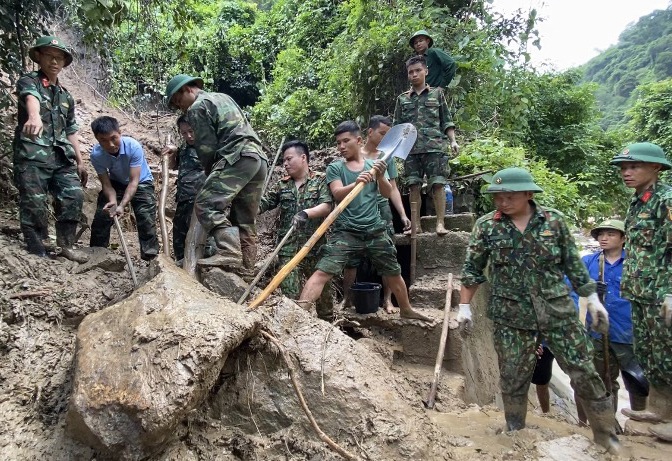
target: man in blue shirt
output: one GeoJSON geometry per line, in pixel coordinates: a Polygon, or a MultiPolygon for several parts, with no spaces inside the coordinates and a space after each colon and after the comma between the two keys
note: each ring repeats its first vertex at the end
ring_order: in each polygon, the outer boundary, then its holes
{"type": "Polygon", "coordinates": [[[609,372],[606,376],[604,349],[602,336],[590,328],[592,320],[589,313],[586,318],[589,333],[592,337],[595,348],[594,357],[594,364],[603,381],[607,383],[610,379],[613,392],[614,411],[617,411],[619,385],[617,379],[622,370],[625,388],[629,393],[631,410],[645,411],[648,393],[641,388],[648,386],[642,373],[634,373],[642,378],[638,381],[633,377],[633,372],[641,369],[635,358],[633,346],[633,331],[630,302],[621,297],[620,286],[624,260],[626,256],[624,249],[625,238],[624,221],[608,219],[592,230],[591,235],[600,243],[600,250],[582,258],[591,278],[597,281],[597,291],[603,298],[603,302],[609,314],[609,372]]]}
{"type": "Polygon", "coordinates": [[[135,215],[142,260],[150,260],[157,256],[159,248],[156,232],[156,200],[152,176],[140,143],[133,139],[121,135],[118,121],[113,117],[103,116],[94,120],[90,126],[99,144],[95,145],[90,156],[91,161],[97,173],[102,186],[97,202],[97,208],[91,228],[90,246],[108,247],[113,216],[122,217],[125,206],[130,203],[135,215]]]}

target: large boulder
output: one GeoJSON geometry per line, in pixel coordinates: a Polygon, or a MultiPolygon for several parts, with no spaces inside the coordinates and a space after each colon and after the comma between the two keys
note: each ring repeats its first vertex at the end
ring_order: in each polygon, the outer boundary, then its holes
{"type": "Polygon", "coordinates": [[[74,384],[67,420],[68,431],[73,437],[122,459],[142,459],[163,448],[171,438],[178,423],[203,402],[218,378],[229,353],[257,331],[261,317],[230,301],[222,298],[204,288],[162,255],[159,259],[160,273],[122,302],[86,317],[78,328],[74,384]]]}

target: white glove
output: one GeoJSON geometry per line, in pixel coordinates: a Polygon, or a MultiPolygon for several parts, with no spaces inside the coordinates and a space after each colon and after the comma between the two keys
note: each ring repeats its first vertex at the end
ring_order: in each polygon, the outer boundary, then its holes
{"type": "Polygon", "coordinates": [[[470,304],[459,304],[458,314],[456,319],[459,324],[459,328],[470,328],[473,326],[472,315],[470,304]]]}
{"type": "Polygon", "coordinates": [[[587,309],[591,316],[592,320],[592,328],[593,330],[603,334],[608,334],[609,328],[609,318],[607,311],[599,299],[597,293],[593,293],[587,297],[587,309]]]}
{"type": "Polygon", "coordinates": [[[662,304],[660,311],[660,315],[663,319],[666,326],[668,327],[672,326],[672,294],[667,294],[662,304]]]}

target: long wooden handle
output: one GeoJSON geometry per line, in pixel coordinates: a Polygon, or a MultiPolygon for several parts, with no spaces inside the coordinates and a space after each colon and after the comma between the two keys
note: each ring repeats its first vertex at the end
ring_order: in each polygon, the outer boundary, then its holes
{"type": "MultiPolygon", "coordinates": [[[[365,183],[359,182],[353,189],[338,205],[328,216],[294,257],[284,266],[280,270],[261,294],[251,302],[249,309],[256,309],[280,284],[289,274],[305,257],[313,247],[326,232],[330,226],[337,218],[341,213],[363,189],[365,183]]],[[[376,171],[373,167],[369,172],[373,175],[375,180],[376,171]]]]}
{"type": "Polygon", "coordinates": [[[169,176],[168,165],[169,159],[167,155],[163,155],[162,158],[162,187],[159,206],[159,216],[164,254],[170,259],[170,244],[169,240],[166,216],[166,204],[167,200],[169,176]]]}
{"type": "Polygon", "coordinates": [[[122,228],[117,216],[115,215],[113,218],[120,240],[125,256],[128,267],[131,274],[132,279],[134,287],[138,288],[138,283],[133,264],[122,229],[122,228]]]}
{"type": "Polygon", "coordinates": [[[282,147],[284,145],[286,137],[283,137],[279,146],[277,150],[276,155],[273,162],[269,167],[266,178],[263,185],[261,195],[262,196],[264,195],[267,189],[271,179],[273,172],[274,168],[281,153],[282,147]]]}
{"type": "Polygon", "coordinates": [[[435,364],[434,375],[433,381],[427,398],[426,404],[427,408],[433,408],[441,372],[447,337],[452,296],[453,286],[453,274],[449,272],[448,279],[448,286],[444,309],[444,316],[439,347],[435,364]]]}

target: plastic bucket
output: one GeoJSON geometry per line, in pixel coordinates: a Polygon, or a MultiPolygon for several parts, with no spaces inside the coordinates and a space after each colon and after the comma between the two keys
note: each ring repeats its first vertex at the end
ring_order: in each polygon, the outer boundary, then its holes
{"type": "Polygon", "coordinates": [[[379,306],[381,285],[376,283],[361,282],[359,283],[354,283],[351,288],[351,292],[356,312],[359,314],[368,314],[377,312],[379,306]]]}

